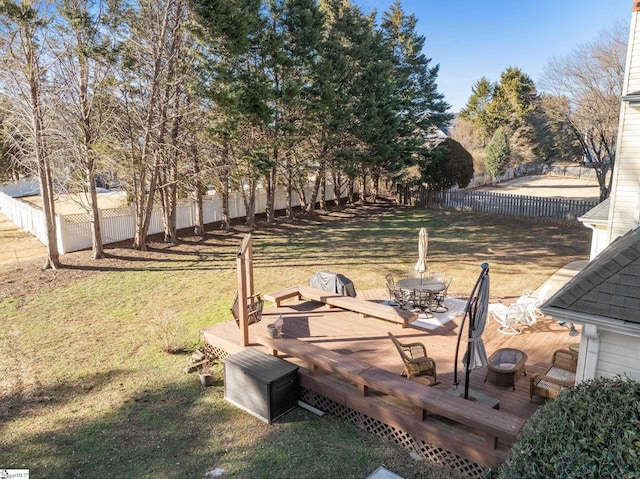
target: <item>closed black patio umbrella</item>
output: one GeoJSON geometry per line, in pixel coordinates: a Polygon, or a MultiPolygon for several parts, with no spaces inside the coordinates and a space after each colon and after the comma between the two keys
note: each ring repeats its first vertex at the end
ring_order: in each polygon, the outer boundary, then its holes
{"type": "Polygon", "coordinates": [[[489,264],[484,262],[481,266],[482,270],[469,298],[465,311],[465,315],[460,328],[456,352],[454,368],[454,387],[458,386],[457,369],[457,365],[459,350],[462,334],[467,315],[469,319],[467,349],[463,357],[462,361],[465,368],[465,387],[464,398],[468,400],[469,384],[469,376],[471,371],[486,365],[488,361],[487,356],[482,337],[488,315],[490,281],[489,274],[489,264]]]}

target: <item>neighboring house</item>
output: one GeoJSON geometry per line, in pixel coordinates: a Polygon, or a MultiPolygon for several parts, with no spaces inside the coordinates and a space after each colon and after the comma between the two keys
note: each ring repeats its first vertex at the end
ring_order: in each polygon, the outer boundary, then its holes
{"type": "Polygon", "coordinates": [[[602,376],[610,377],[620,374],[640,380],[640,227],[640,118],[640,2],[634,2],[628,46],[613,180],[610,198],[579,218],[585,225],[593,229],[591,262],[542,306],[542,311],[560,322],[571,322],[582,326],[577,376],[578,381],[602,376]]]}

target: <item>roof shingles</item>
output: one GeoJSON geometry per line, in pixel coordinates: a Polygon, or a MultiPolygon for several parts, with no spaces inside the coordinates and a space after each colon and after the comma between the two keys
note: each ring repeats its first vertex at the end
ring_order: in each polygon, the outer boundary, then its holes
{"type": "Polygon", "coordinates": [[[583,270],[573,278],[545,303],[544,307],[554,308],[600,316],[606,319],[626,321],[640,323],[640,228],[636,228],[615,240],[583,270]]]}

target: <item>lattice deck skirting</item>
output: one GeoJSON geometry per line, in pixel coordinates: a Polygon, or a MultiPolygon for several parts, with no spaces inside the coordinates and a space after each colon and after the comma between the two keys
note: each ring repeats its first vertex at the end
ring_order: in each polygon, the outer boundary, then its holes
{"type": "MultiPolygon", "coordinates": [[[[355,410],[335,402],[311,390],[304,388],[300,388],[300,399],[305,402],[323,411],[349,421],[355,425],[386,440],[396,443],[409,451],[413,452],[432,462],[460,472],[472,479],[484,479],[486,470],[481,466],[441,448],[429,444],[421,440],[414,439],[411,435],[355,410]]],[[[230,355],[225,351],[215,346],[205,342],[205,355],[212,360],[222,359],[230,355]]]]}
{"type": "Polygon", "coordinates": [[[224,350],[217,347],[209,343],[205,342],[204,347],[205,352],[205,356],[211,361],[223,359],[230,354],[224,350]]]}
{"type": "Polygon", "coordinates": [[[485,477],[485,469],[481,466],[445,450],[416,439],[404,432],[357,411],[335,402],[315,392],[305,388],[300,388],[300,399],[305,402],[321,410],[347,420],[357,426],[384,439],[395,443],[412,452],[416,453],[430,461],[458,471],[473,479],[481,479],[485,477]]]}

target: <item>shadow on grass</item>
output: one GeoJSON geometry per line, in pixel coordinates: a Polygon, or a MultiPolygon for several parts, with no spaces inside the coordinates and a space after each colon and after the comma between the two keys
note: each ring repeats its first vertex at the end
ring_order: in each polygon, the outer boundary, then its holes
{"type": "MultiPolygon", "coordinates": [[[[272,224],[261,223],[254,233],[254,263],[256,267],[269,268],[305,266],[309,268],[330,267],[365,261],[372,264],[408,264],[415,261],[417,253],[417,233],[424,225],[429,233],[429,261],[477,261],[477,257],[489,257],[496,261],[518,260],[541,262],[549,255],[554,256],[564,247],[569,251],[572,245],[567,243],[567,238],[576,227],[537,222],[532,220],[483,214],[436,210],[385,204],[376,206],[359,206],[336,212],[323,213],[310,218],[300,217],[295,220],[278,219],[272,224]],[[531,241],[538,242],[538,249],[531,252],[531,241]]],[[[237,248],[248,228],[236,225],[231,232],[208,232],[204,237],[184,236],[178,245],[165,244],[160,241],[150,241],[147,251],[131,250],[121,244],[105,248],[106,261],[96,261],[65,265],[67,269],[91,271],[139,271],[162,272],[191,271],[219,271],[234,268],[237,248]]]]}
{"type": "MultiPolygon", "coordinates": [[[[399,457],[407,458],[405,452],[331,416],[320,418],[298,407],[270,426],[227,403],[223,398],[222,381],[216,381],[213,387],[203,389],[196,380],[192,383],[183,382],[151,390],[141,390],[117,406],[105,408],[98,415],[82,410],[83,399],[93,391],[86,389],[86,382],[77,385],[61,384],[41,394],[54,397],[48,405],[34,410],[20,412],[37,416],[50,414],[50,407],[61,407],[64,402],[77,401],[77,419],[67,416],[18,438],[3,438],[3,467],[29,469],[32,477],[55,478],[177,478],[201,478],[216,467],[226,469],[227,477],[272,479],[334,477],[354,477],[365,477],[382,462],[394,462],[403,467],[399,457]]],[[[113,386],[126,371],[115,370],[86,379],[97,389],[113,386]]]]}

